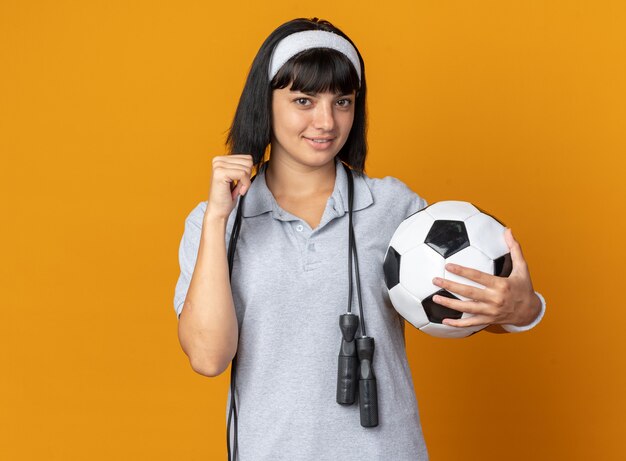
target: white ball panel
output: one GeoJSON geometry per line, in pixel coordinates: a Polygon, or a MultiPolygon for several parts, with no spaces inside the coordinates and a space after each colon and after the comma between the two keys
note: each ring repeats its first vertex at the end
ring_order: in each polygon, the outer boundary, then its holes
{"type": "MultiPolygon", "coordinates": [[[[493,275],[494,271],[494,262],[490,259],[482,252],[470,246],[453,255],[445,260],[446,263],[452,263],[476,269],[493,275]]],[[[480,288],[484,288],[484,286],[478,283],[461,276],[452,273],[446,270],[444,265],[444,279],[450,280],[455,282],[480,288]]],[[[468,300],[468,298],[452,291],[448,290],[456,296],[463,300],[468,300]]]]}
{"type": "Polygon", "coordinates": [[[396,229],[395,234],[401,234],[410,224],[412,222],[417,219],[421,219],[417,216],[423,214],[418,211],[409,216],[404,219],[396,229]]]}
{"type": "Polygon", "coordinates": [[[429,323],[429,321],[423,308],[419,300],[413,297],[400,283],[392,288],[389,292],[390,299],[396,311],[405,319],[410,323],[417,328],[419,328],[429,323]]]}
{"type": "Polygon", "coordinates": [[[435,220],[446,220],[465,221],[470,217],[480,212],[478,209],[468,202],[460,201],[442,201],[433,204],[425,209],[435,220]]]}
{"type": "Polygon", "coordinates": [[[469,218],[466,222],[466,227],[471,246],[480,250],[493,260],[494,260],[510,252],[504,237],[505,228],[501,224],[491,217],[483,213],[480,213],[469,218]]]}
{"type": "Polygon", "coordinates": [[[449,338],[462,338],[470,335],[473,331],[470,329],[454,327],[442,324],[434,323],[429,323],[429,324],[419,329],[428,334],[436,337],[449,338]]]}
{"type": "Polygon", "coordinates": [[[391,240],[390,245],[394,247],[398,253],[402,256],[410,250],[423,243],[434,222],[431,216],[426,213],[421,211],[404,220],[396,230],[391,240]]]}
{"type": "Polygon", "coordinates": [[[427,245],[422,244],[401,256],[400,273],[399,282],[403,285],[405,289],[419,300],[423,300],[440,289],[431,282],[434,277],[444,277],[444,265],[445,261],[440,255],[427,245]]]}

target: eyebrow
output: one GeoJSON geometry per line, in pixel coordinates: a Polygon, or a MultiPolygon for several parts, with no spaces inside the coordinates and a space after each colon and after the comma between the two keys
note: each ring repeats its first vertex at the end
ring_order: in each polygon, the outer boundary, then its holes
{"type": "Polygon", "coordinates": [[[300,93],[305,94],[309,96],[315,96],[317,93],[301,91],[302,90],[290,90],[290,93],[300,93]]]}

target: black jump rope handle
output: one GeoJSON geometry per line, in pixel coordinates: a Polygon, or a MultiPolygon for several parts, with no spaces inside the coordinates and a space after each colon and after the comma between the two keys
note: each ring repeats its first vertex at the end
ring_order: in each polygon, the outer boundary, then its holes
{"type": "Polygon", "coordinates": [[[377,387],[376,380],[372,366],[374,350],[374,338],[370,337],[361,337],[356,339],[357,350],[358,358],[360,362],[359,379],[359,398],[361,427],[374,427],[378,425],[378,408],[377,387]]]}
{"type": "Polygon", "coordinates": [[[378,425],[378,407],[377,384],[373,369],[373,357],[375,346],[374,338],[368,337],[362,337],[354,339],[358,326],[359,316],[349,313],[340,316],[340,325],[342,336],[340,353],[338,359],[337,394],[336,399],[338,404],[349,405],[354,403],[356,399],[357,381],[359,394],[360,422],[362,427],[374,427],[378,425]]]}
{"type": "Polygon", "coordinates": [[[340,316],[339,323],[342,334],[342,338],[338,360],[337,393],[336,397],[337,403],[344,405],[350,405],[355,403],[358,378],[358,366],[359,362],[354,338],[358,327],[359,317],[354,314],[348,313],[340,316]]]}

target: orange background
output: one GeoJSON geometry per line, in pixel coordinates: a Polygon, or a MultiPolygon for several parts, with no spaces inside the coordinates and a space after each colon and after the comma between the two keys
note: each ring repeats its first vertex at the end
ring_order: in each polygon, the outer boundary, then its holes
{"type": "Polygon", "coordinates": [[[247,70],[260,44],[273,28],[292,17],[327,17],[351,36],[365,57],[370,94],[370,156],[365,170],[372,177],[397,176],[430,202],[449,199],[470,200],[503,220],[521,243],[536,289],[546,296],[549,310],[542,324],[530,333],[503,335],[484,333],[462,340],[437,339],[407,328],[407,345],[427,443],[433,460],[626,460],[624,301],[619,298],[624,280],[624,157],[626,153],[626,11],[622,1],[457,1],[315,2],[316,6],[297,6],[291,1],[260,2],[1,1],[0,6],[0,120],[2,248],[2,321],[0,325],[0,459],[15,460],[225,460],[225,406],[229,373],[210,379],[194,373],[178,343],[172,299],[178,272],[177,250],[186,214],[208,194],[212,156],[224,154],[223,143],[247,70]]]}

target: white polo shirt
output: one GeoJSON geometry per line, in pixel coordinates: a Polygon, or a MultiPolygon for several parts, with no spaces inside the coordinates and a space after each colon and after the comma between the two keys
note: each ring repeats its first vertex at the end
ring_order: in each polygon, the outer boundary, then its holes
{"type": "MultiPolygon", "coordinates": [[[[399,180],[393,177],[377,178],[354,176],[353,222],[358,255],[366,333],[375,339],[373,366],[378,388],[379,426],[372,428],[361,427],[358,402],[351,406],[336,404],[336,384],[340,339],[339,316],[347,312],[348,290],[348,211],[347,175],[337,159],[335,185],[318,226],[314,230],[303,220],[280,208],[266,184],[263,166],[246,194],[241,228],[235,254],[231,285],[240,333],[237,360],[238,453],[241,461],[299,460],[334,461],[342,459],[412,461],[428,459],[415,394],[404,343],[404,322],[391,305],[383,277],[383,258],[392,236],[399,224],[409,215],[426,206],[426,202],[399,180]]],[[[176,313],[180,315],[196,260],[206,202],[201,202],[187,217],[179,253],[181,272],[176,287],[174,301],[176,313]]],[[[227,246],[237,208],[229,216],[225,238],[227,246]]],[[[356,288],[354,284],[352,312],[359,315],[356,288]]],[[[230,392],[225,403],[228,415],[230,392]]]]}

